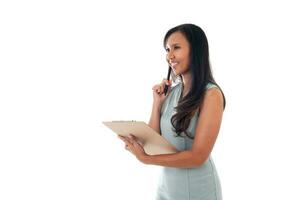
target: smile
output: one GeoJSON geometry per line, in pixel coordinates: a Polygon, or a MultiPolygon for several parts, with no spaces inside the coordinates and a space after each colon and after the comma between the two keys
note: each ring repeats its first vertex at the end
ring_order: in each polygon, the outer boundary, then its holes
{"type": "Polygon", "coordinates": [[[178,63],[179,62],[171,62],[170,65],[171,63],[171,67],[175,67],[178,63]]]}

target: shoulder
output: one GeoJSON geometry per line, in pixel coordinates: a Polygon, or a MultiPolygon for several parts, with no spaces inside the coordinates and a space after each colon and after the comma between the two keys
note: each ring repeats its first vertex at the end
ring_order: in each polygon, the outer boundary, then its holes
{"type": "Polygon", "coordinates": [[[205,96],[217,96],[222,97],[222,93],[219,87],[216,85],[212,83],[209,83],[206,85],[205,96]]]}
{"type": "Polygon", "coordinates": [[[211,88],[207,90],[206,91],[204,95],[204,101],[216,101],[220,103],[221,104],[223,104],[223,96],[221,90],[217,87],[213,87],[215,88],[211,88]]]}
{"type": "Polygon", "coordinates": [[[219,87],[215,85],[209,85],[211,86],[207,86],[204,94],[206,98],[207,97],[208,97],[212,98],[210,97],[216,97],[214,98],[221,97],[222,99],[222,93],[219,87]]]}
{"type": "Polygon", "coordinates": [[[215,85],[210,83],[206,88],[203,99],[202,107],[211,107],[222,108],[223,111],[223,106],[224,102],[223,95],[219,87],[215,85]]]}

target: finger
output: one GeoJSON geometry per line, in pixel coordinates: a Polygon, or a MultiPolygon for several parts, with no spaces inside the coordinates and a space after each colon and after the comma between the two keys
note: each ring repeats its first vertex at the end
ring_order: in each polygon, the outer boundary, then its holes
{"type": "Polygon", "coordinates": [[[161,87],[159,87],[156,92],[158,93],[156,94],[161,94],[161,87]]]}
{"type": "Polygon", "coordinates": [[[162,81],[164,85],[169,85],[170,84],[170,80],[164,79],[162,80],[164,81],[162,81]]]}
{"type": "Polygon", "coordinates": [[[161,83],[163,86],[168,85],[170,84],[170,80],[164,78],[162,81],[162,83],[161,83]]]}
{"type": "Polygon", "coordinates": [[[133,138],[134,143],[140,144],[141,145],[142,144],[136,136],[131,134],[132,140],[133,138]]]}
{"type": "Polygon", "coordinates": [[[154,85],[152,88],[152,90],[155,90],[157,87],[157,85],[154,85]]]}
{"type": "Polygon", "coordinates": [[[133,140],[134,140],[138,139],[134,136],[136,135],[130,134],[129,134],[129,138],[133,140]]]}
{"type": "Polygon", "coordinates": [[[152,89],[155,89],[160,88],[160,87],[162,83],[160,83],[155,85],[154,85],[152,89]]]}
{"type": "Polygon", "coordinates": [[[152,89],[152,90],[156,91],[161,87],[159,85],[155,85],[152,89]]]}
{"type": "Polygon", "coordinates": [[[165,83],[164,82],[160,84],[160,90],[163,91],[165,86],[165,83]]]}
{"type": "Polygon", "coordinates": [[[118,138],[123,141],[125,142],[124,138],[123,138],[119,136],[118,138]]]}
{"type": "Polygon", "coordinates": [[[127,146],[132,144],[132,143],[129,139],[124,136],[120,136],[122,137],[119,137],[127,146]]]}
{"type": "Polygon", "coordinates": [[[128,141],[131,145],[132,144],[136,141],[132,138],[129,138],[128,141]]]}
{"type": "Polygon", "coordinates": [[[126,143],[131,144],[133,143],[132,139],[128,137],[124,137],[126,142],[126,143]]]}
{"type": "Polygon", "coordinates": [[[143,141],[142,143],[139,139],[137,142],[137,144],[138,144],[143,147],[144,146],[143,143],[143,141]]]}
{"type": "Polygon", "coordinates": [[[158,85],[155,89],[156,93],[161,94],[162,94],[164,90],[165,84],[162,84],[158,85]]]}
{"type": "Polygon", "coordinates": [[[133,146],[132,145],[128,145],[126,148],[126,150],[130,151],[132,154],[132,150],[133,146]]]}
{"type": "Polygon", "coordinates": [[[161,91],[164,91],[165,87],[170,85],[171,84],[170,81],[171,80],[163,79],[162,83],[160,84],[161,88],[160,86],[161,91]]]}
{"type": "Polygon", "coordinates": [[[153,88],[153,91],[156,91],[158,94],[160,91],[160,89],[161,87],[159,83],[157,86],[156,84],[153,88]]]}
{"type": "Polygon", "coordinates": [[[131,149],[133,146],[134,145],[128,142],[126,143],[125,144],[125,149],[131,149]]]}
{"type": "Polygon", "coordinates": [[[128,141],[124,138],[126,137],[121,136],[118,137],[124,142],[126,142],[128,141]]]}
{"type": "Polygon", "coordinates": [[[157,92],[159,94],[164,90],[165,84],[163,81],[162,83],[158,84],[153,87],[153,90],[157,92]]]}
{"type": "Polygon", "coordinates": [[[155,91],[160,92],[164,89],[165,85],[170,85],[171,84],[171,80],[168,80],[164,78],[161,83],[153,86],[152,90],[157,90],[155,91]]]}

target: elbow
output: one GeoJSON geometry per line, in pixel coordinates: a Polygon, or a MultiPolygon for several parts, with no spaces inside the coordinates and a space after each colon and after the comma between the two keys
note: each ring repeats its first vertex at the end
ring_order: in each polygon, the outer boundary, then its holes
{"type": "Polygon", "coordinates": [[[198,158],[194,160],[193,168],[197,168],[201,166],[203,163],[204,162],[200,159],[198,158]]]}
{"type": "Polygon", "coordinates": [[[209,156],[202,155],[198,153],[196,154],[194,154],[193,157],[193,162],[194,160],[193,164],[193,168],[197,168],[201,166],[202,166],[202,165],[206,160],[208,157],[209,156]]]}

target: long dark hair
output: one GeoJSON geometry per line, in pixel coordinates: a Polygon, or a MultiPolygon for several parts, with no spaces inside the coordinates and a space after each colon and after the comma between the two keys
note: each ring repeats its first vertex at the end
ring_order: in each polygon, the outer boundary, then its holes
{"type": "MultiPolygon", "coordinates": [[[[179,32],[183,34],[187,40],[189,44],[190,48],[189,55],[189,68],[191,76],[191,86],[190,90],[187,95],[182,98],[182,93],[179,101],[177,106],[175,107],[176,113],[172,116],[171,121],[177,135],[178,136],[183,136],[180,134],[185,133],[185,135],[191,139],[195,138],[189,133],[187,131],[191,120],[194,115],[201,107],[204,98],[204,94],[207,84],[210,83],[217,85],[221,91],[223,96],[224,101],[223,109],[225,109],[226,102],[224,93],[214,79],[212,73],[209,60],[209,50],[207,38],[203,30],[199,27],[193,24],[182,24],[170,29],[166,34],[163,41],[163,45],[165,49],[167,40],[171,34],[175,32],[179,32]]],[[[175,82],[176,77],[172,70],[172,78],[175,82]]],[[[179,75],[181,83],[182,81],[182,75],[179,75]]]]}

